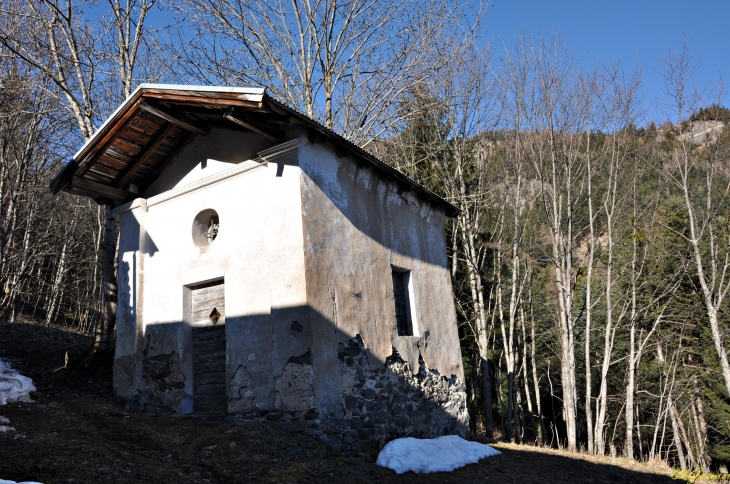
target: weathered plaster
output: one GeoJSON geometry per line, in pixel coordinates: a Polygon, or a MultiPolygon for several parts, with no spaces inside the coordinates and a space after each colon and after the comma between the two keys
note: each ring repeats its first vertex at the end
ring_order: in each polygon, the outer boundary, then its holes
{"type": "Polygon", "coordinates": [[[365,350],[372,369],[381,368],[395,349],[412,368],[418,368],[420,356],[427,366],[448,377],[452,375],[463,381],[458,333],[446,253],[446,243],[443,231],[444,213],[406,192],[400,191],[395,183],[383,181],[367,167],[358,165],[353,159],[338,159],[330,147],[301,140],[299,161],[302,172],[302,207],[308,292],[307,301],[311,310],[316,399],[323,414],[337,414],[337,409],[328,407],[336,404],[326,395],[343,391],[337,372],[337,360],[332,348],[356,334],[365,335],[365,350]],[[411,293],[416,303],[416,336],[404,337],[397,335],[391,273],[391,265],[410,270],[411,293]]]}
{"type": "Polygon", "coordinates": [[[253,136],[214,129],[210,136],[197,139],[141,198],[117,209],[121,217],[118,340],[114,379],[117,393],[149,410],[190,413],[193,409],[191,286],[212,281],[225,283],[226,373],[229,413],[253,416],[269,413],[286,422],[297,419],[298,429],[318,426],[343,435],[353,447],[355,438],[369,443],[399,435],[462,433],[465,427],[463,374],[443,231],[444,213],[352,160],[338,158],[329,145],[313,144],[301,133],[288,144],[261,151],[268,144],[253,136]],[[393,266],[411,271],[408,279],[414,336],[397,336],[391,270],[393,266]],[[204,209],[215,209],[221,222],[217,238],[203,250],[192,241],[192,219],[204,209]],[[423,427],[431,421],[435,426],[430,434],[423,427]],[[407,411],[415,414],[406,422],[407,411]]]}
{"type": "Polygon", "coordinates": [[[239,365],[230,382],[229,401],[229,412],[234,413],[244,413],[256,410],[255,401],[255,393],[251,383],[251,379],[249,373],[244,365],[239,365]]]}
{"type": "Polygon", "coordinates": [[[276,383],[276,394],[274,406],[276,410],[299,413],[303,416],[308,411],[314,408],[313,375],[312,367],[311,363],[298,363],[288,362],[281,375],[275,379],[276,383]]]}
{"type": "Polygon", "coordinates": [[[121,224],[129,228],[120,232],[119,255],[118,304],[116,323],[117,342],[115,350],[114,381],[115,393],[128,399],[139,392],[141,373],[136,362],[141,360],[143,348],[142,340],[143,336],[144,280],[144,256],[146,248],[146,214],[147,208],[145,199],[136,199],[121,216],[121,224]]]}

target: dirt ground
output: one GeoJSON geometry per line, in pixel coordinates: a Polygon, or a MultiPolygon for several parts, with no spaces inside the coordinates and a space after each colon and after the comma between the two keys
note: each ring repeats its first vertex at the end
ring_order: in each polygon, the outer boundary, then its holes
{"type": "Polygon", "coordinates": [[[374,464],[376,454],[326,456],[325,448],[308,435],[287,432],[266,422],[241,426],[233,423],[158,415],[131,411],[114,400],[112,392],[110,362],[98,362],[94,367],[71,370],[63,367],[67,351],[73,364],[91,344],[88,337],[29,323],[0,323],[0,358],[10,361],[12,366],[33,379],[38,390],[33,396],[35,403],[15,403],[0,407],[0,415],[8,418],[16,431],[0,433],[0,479],[38,481],[44,483],[242,483],[254,482],[299,483],[339,482],[358,483],[546,483],[670,483],[670,469],[621,460],[599,459],[516,445],[494,444],[503,453],[450,473],[439,473],[420,476],[412,473],[400,475],[374,464]]]}

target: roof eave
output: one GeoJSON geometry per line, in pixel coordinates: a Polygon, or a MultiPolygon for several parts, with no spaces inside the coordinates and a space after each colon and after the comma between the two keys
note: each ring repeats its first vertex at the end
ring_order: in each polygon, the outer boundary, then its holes
{"type": "Polygon", "coordinates": [[[83,169],[82,165],[93,151],[99,143],[103,143],[106,136],[116,130],[130,114],[130,110],[136,110],[145,97],[158,97],[162,99],[168,96],[198,97],[202,103],[207,98],[228,100],[232,102],[259,103],[266,102],[288,113],[308,130],[317,132],[341,150],[346,152],[386,173],[386,178],[397,181],[404,191],[414,190],[422,197],[434,202],[444,210],[446,216],[456,217],[462,212],[452,204],[362,148],[347,140],[335,132],[267,94],[264,88],[245,88],[156,84],[140,84],[107,119],[77,152],[72,159],[51,181],[50,188],[54,194],[71,187],[73,178],[78,169],[83,169]]]}
{"type": "Polygon", "coordinates": [[[445,214],[449,217],[456,218],[461,214],[461,210],[437,194],[428,189],[378,158],[362,148],[349,141],[337,133],[304,115],[266,94],[264,94],[264,100],[290,112],[295,115],[309,127],[319,132],[332,142],[349,151],[354,155],[368,163],[374,165],[378,168],[391,174],[399,182],[412,188],[427,198],[437,202],[444,210],[445,214]]]}

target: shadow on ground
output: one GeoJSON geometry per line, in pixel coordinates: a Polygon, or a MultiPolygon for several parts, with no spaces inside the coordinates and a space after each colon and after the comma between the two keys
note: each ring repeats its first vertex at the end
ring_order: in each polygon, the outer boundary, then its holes
{"type": "Polygon", "coordinates": [[[489,458],[451,473],[442,473],[420,476],[410,473],[399,476],[374,464],[376,454],[326,455],[325,447],[307,435],[287,432],[268,422],[240,426],[222,421],[172,417],[131,411],[114,400],[111,390],[111,361],[103,363],[92,369],[63,369],[66,351],[73,362],[82,356],[92,341],[87,337],[29,323],[0,323],[0,357],[33,379],[38,389],[32,404],[11,404],[0,408],[0,415],[9,418],[16,432],[0,433],[0,479],[33,480],[45,483],[227,483],[260,482],[316,483],[321,482],[378,483],[413,482],[440,483],[608,483],[673,483],[669,476],[627,469],[617,465],[596,464],[584,460],[532,451],[528,448],[501,447],[502,455],[489,458]]]}

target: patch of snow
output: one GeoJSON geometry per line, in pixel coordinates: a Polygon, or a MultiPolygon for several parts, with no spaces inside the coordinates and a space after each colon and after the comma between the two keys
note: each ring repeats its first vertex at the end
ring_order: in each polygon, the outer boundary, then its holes
{"type": "Polygon", "coordinates": [[[0,479],[0,484],[42,484],[34,481],[25,481],[19,482],[7,480],[0,479]]]}
{"type": "MultiPolygon", "coordinates": [[[[4,405],[10,402],[32,402],[29,393],[37,391],[30,378],[20,375],[16,370],[12,369],[8,363],[0,359],[0,405],[4,405]]],[[[3,484],[1,480],[0,484],[3,484]]]]}
{"type": "Polygon", "coordinates": [[[0,416],[0,433],[4,433],[10,431],[15,431],[15,429],[14,428],[9,426],[10,421],[7,417],[0,416]]]}
{"type": "Polygon", "coordinates": [[[429,439],[401,438],[389,442],[378,455],[376,464],[394,470],[398,475],[410,471],[419,474],[438,472],[449,472],[469,464],[474,463],[485,457],[502,454],[499,451],[487,445],[476,442],[467,441],[458,436],[453,435],[429,439]]]}

